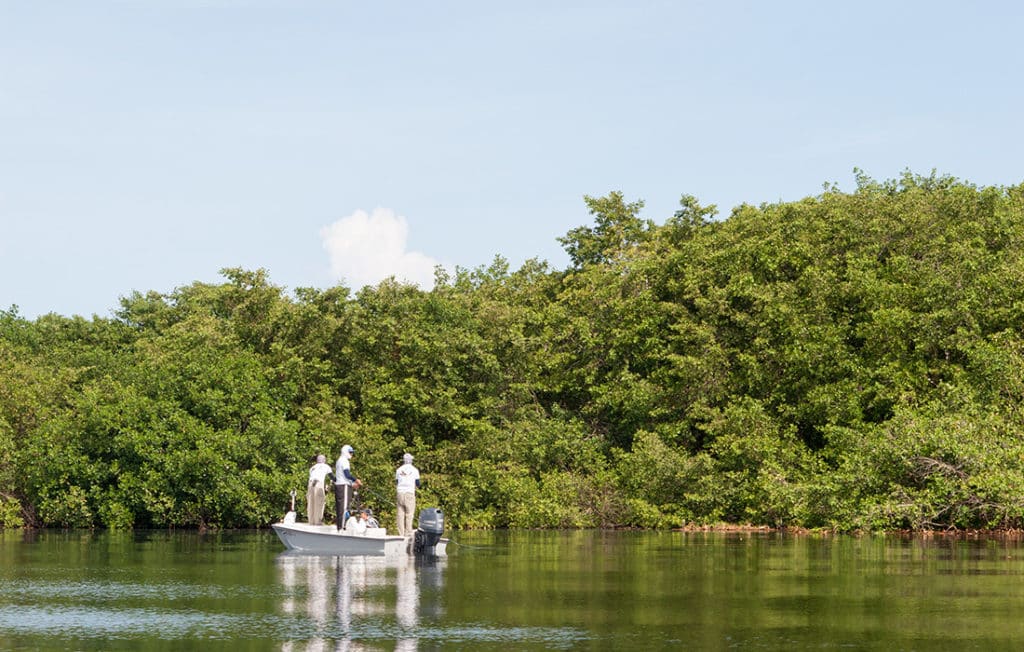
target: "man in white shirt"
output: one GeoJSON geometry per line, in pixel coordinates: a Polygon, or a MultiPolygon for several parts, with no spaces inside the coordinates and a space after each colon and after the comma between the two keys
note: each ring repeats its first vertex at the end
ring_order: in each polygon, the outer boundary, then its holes
{"type": "Polygon", "coordinates": [[[344,530],[345,534],[357,535],[361,536],[366,534],[368,525],[368,515],[367,510],[363,509],[356,515],[351,516],[346,523],[344,530]]]}
{"type": "Polygon", "coordinates": [[[327,477],[331,475],[332,468],[326,462],[326,457],[322,454],[317,456],[315,464],[310,468],[307,489],[307,518],[310,525],[322,525],[323,517],[325,506],[325,497],[327,477]]]}
{"type": "Polygon", "coordinates": [[[416,490],[420,485],[420,472],[412,463],[414,457],[406,452],[403,457],[403,463],[396,471],[397,510],[396,514],[398,534],[402,536],[409,536],[413,534],[413,518],[416,507],[416,490]]]}

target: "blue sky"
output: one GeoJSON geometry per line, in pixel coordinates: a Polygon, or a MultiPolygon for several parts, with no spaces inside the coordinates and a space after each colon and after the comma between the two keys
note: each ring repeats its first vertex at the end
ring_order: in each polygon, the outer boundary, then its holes
{"type": "Polygon", "coordinates": [[[561,269],[568,261],[556,238],[591,220],[582,198],[616,190],[647,203],[643,215],[662,224],[685,193],[718,207],[723,217],[737,204],[788,201],[819,194],[825,182],[853,189],[855,166],[878,180],[935,170],[981,185],[1015,185],[1024,181],[1023,4],[1007,2],[791,2],[685,1],[351,2],[347,0],[0,0],[0,310],[17,304],[20,315],[109,316],[132,290],[167,292],[196,281],[220,282],[222,267],[266,268],[272,282],[286,288],[373,284],[390,273],[428,286],[433,266],[475,268],[503,255],[515,267],[534,257],[561,269]]]}

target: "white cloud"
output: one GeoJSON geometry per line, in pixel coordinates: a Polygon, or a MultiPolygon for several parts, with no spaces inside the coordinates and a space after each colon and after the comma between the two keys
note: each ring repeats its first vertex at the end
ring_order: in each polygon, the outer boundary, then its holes
{"type": "Polygon", "coordinates": [[[417,284],[424,290],[432,289],[434,278],[434,269],[439,263],[425,254],[406,251],[409,228],[405,217],[396,215],[391,209],[375,208],[371,215],[361,209],[325,227],[320,232],[324,248],[328,253],[333,277],[356,291],[366,285],[374,285],[388,277],[395,276],[398,280],[417,284]]]}

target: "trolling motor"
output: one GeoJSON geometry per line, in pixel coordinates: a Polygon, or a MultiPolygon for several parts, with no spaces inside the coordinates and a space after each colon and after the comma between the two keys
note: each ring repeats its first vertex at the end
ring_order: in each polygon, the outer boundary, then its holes
{"type": "Polygon", "coordinates": [[[426,508],[420,511],[417,529],[414,534],[413,551],[415,555],[430,555],[434,554],[435,547],[441,538],[444,528],[444,514],[440,508],[426,508]]]}

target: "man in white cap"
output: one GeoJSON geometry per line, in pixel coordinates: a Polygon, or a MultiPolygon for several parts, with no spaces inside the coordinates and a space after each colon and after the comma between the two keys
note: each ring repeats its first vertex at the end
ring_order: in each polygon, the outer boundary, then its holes
{"type": "Polygon", "coordinates": [[[325,495],[327,478],[332,477],[331,468],[326,462],[326,457],[321,454],[316,457],[316,463],[310,468],[307,489],[307,516],[309,525],[322,525],[325,505],[325,495]]]}
{"type": "Polygon", "coordinates": [[[413,518],[416,507],[416,490],[420,485],[420,474],[418,469],[412,464],[413,456],[406,452],[403,457],[403,464],[396,470],[397,510],[396,514],[398,534],[402,536],[409,536],[413,534],[413,518]]]}
{"type": "Polygon", "coordinates": [[[344,529],[347,534],[357,535],[361,536],[366,534],[368,526],[368,510],[364,508],[360,510],[357,514],[353,514],[347,521],[344,529]]]}
{"type": "Polygon", "coordinates": [[[342,447],[341,453],[336,463],[335,476],[336,526],[338,530],[343,529],[349,514],[350,509],[353,504],[353,492],[360,487],[362,483],[353,473],[351,469],[351,462],[354,452],[354,448],[347,444],[342,447]]]}

